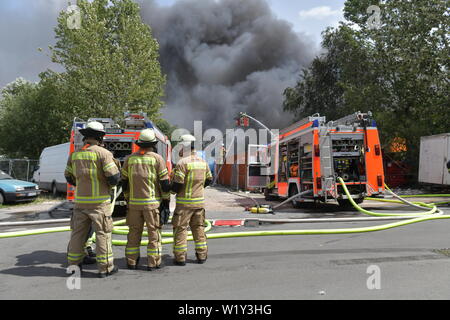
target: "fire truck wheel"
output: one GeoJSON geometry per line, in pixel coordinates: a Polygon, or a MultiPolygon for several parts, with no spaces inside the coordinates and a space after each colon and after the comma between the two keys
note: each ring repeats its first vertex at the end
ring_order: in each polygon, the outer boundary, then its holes
{"type": "MultiPolygon", "coordinates": [[[[354,209],[356,210],[352,204],[348,199],[339,199],[338,202],[340,207],[344,209],[354,209]]],[[[354,199],[354,200],[357,204],[361,204],[364,200],[365,199],[354,199]]]]}

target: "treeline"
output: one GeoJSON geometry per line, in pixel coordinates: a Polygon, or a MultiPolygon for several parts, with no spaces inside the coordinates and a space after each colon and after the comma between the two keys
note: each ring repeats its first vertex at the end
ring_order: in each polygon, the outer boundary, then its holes
{"type": "Polygon", "coordinates": [[[325,115],[331,120],[359,111],[372,111],[379,127],[383,144],[387,152],[393,142],[405,141],[407,151],[393,155],[417,168],[418,163],[420,140],[421,136],[450,132],[449,60],[450,9],[446,0],[396,0],[384,1],[362,0],[348,0],[345,4],[344,13],[345,21],[337,28],[329,28],[323,32],[322,46],[325,52],[316,57],[309,67],[304,69],[296,86],[285,91],[284,109],[294,113],[297,119],[317,113],[325,115]],[[376,12],[366,12],[371,5],[377,5],[380,9],[379,20],[376,12]]]}
{"type": "Polygon", "coordinates": [[[151,119],[167,134],[173,129],[171,125],[161,118],[160,109],[163,104],[162,100],[165,78],[160,69],[158,44],[152,35],[150,27],[141,21],[138,4],[131,0],[83,0],[77,1],[80,16],[76,18],[75,13],[60,12],[55,30],[56,45],[49,47],[52,61],[63,66],[66,71],[59,73],[49,70],[42,72],[38,83],[32,83],[20,78],[2,89],[0,100],[0,154],[12,157],[38,158],[43,148],[68,141],[73,120],[77,117],[86,120],[91,117],[100,117],[122,119],[124,111],[147,112],[151,119]],[[77,28],[76,21],[81,22],[77,28]]]}

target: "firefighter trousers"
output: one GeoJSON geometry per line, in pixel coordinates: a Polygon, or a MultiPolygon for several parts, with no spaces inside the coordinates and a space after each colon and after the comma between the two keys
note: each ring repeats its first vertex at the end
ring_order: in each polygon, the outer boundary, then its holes
{"type": "Polygon", "coordinates": [[[174,242],[173,251],[176,262],[185,262],[187,253],[187,243],[188,227],[190,227],[195,243],[195,249],[197,258],[201,260],[207,260],[207,242],[204,230],[205,218],[205,208],[190,208],[177,206],[172,219],[174,234],[174,242]]]}
{"type": "Polygon", "coordinates": [[[68,248],[68,261],[69,265],[77,265],[81,264],[85,255],[85,248],[86,238],[92,225],[96,233],[96,257],[98,269],[100,273],[110,272],[114,268],[113,259],[113,255],[111,239],[111,234],[113,226],[113,222],[109,205],[94,209],[79,209],[75,208],[73,214],[71,221],[71,236],[68,248]]]}
{"type": "Polygon", "coordinates": [[[147,227],[148,237],[147,255],[149,267],[157,267],[161,265],[162,255],[161,235],[160,216],[158,209],[143,209],[139,210],[135,209],[129,209],[126,218],[129,229],[127,245],[125,251],[128,265],[135,266],[140,255],[140,248],[144,223],[147,227]]]}
{"type": "MultiPolygon", "coordinates": [[[[85,249],[89,248],[93,249],[92,246],[93,244],[92,237],[94,233],[94,229],[92,225],[91,223],[91,225],[88,232],[86,236],[85,249]]],[[[71,220],[73,216],[73,212],[71,218],[71,220]]]]}

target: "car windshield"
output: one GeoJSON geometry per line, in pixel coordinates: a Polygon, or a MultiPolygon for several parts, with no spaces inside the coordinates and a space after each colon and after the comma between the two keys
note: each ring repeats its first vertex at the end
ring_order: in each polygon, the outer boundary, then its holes
{"type": "Polygon", "coordinates": [[[4,172],[0,170],[0,180],[4,180],[13,179],[13,178],[4,172]]]}

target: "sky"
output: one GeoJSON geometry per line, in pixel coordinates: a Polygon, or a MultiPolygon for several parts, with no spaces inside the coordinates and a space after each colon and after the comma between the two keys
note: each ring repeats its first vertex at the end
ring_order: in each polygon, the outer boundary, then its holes
{"type": "MultiPolygon", "coordinates": [[[[67,0],[0,0],[0,88],[20,77],[33,81],[39,81],[38,74],[49,67],[56,71],[61,71],[60,67],[51,63],[49,53],[48,46],[54,43],[53,29],[56,23],[56,18],[59,11],[67,7],[67,0]],[[37,50],[42,47],[42,52],[37,50]]],[[[339,20],[343,20],[342,11],[345,0],[266,0],[277,17],[287,21],[292,25],[295,31],[301,33],[306,37],[310,38],[318,51],[320,47],[321,32],[328,26],[337,26],[339,20]]],[[[155,0],[159,5],[168,6],[179,0],[155,0]]]]}
{"type": "MultiPolygon", "coordinates": [[[[343,9],[345,0],[267,0],[273,11],[280,19],[284,19],[292,24],[297,32],[302,32],[311,37],[319,47],[321,36],[321,32],[329,26],[337,26],[339,21],[343,19],[343,9]]],[[[164,6],[169,6],[179,0],[157,0],[157,3],[164,6]]]]}

